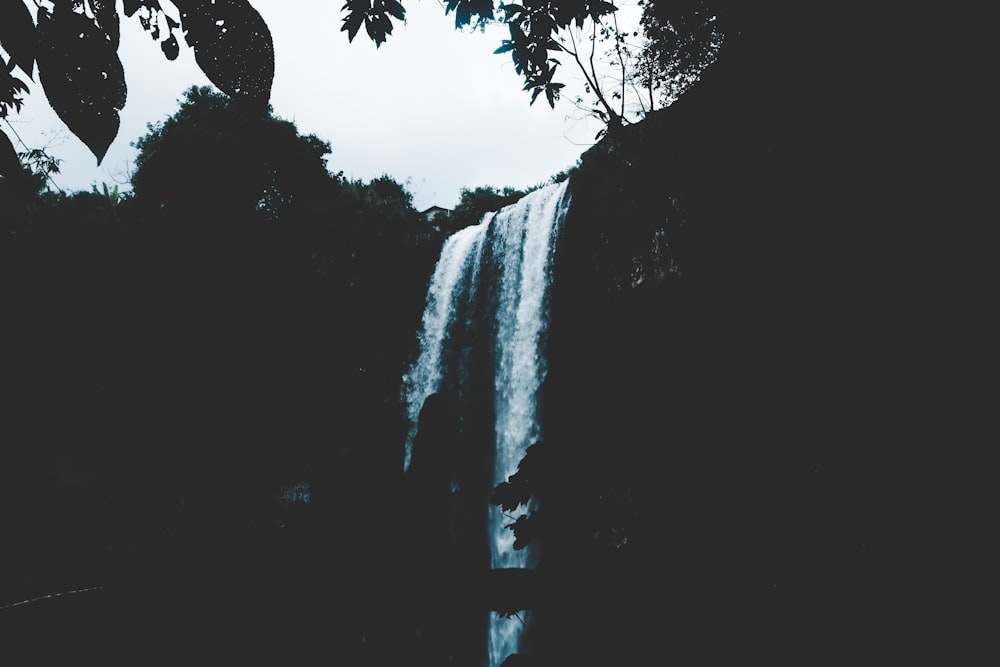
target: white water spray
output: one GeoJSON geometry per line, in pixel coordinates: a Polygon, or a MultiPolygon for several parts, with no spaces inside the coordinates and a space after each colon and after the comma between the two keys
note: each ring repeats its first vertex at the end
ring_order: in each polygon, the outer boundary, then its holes
{"type": "MultiPolygon", "coordinates": [[[[494,484],[501,483],[514,473],[527,448],[542,437],[538,408],[538,395],[546,373],[545,339],[548,321],[548,299],[554,243],[568,208],[567,180],[535,191],[486,218],[478,225],[461,230],[447,239],[429,286],[418,360],[404,378],[404,393],[410,424],[403,469],[409,466],[419,413],[425,399],[440,388],[445,373],[461,371],[442,362],[458,326],[475,338],[471,320],[459,322],[460,300],[471,298],[478,290],[484,254],[488,252],[495,275],[490,275],[496,328],[493,372],[495,452],[494,484]]],[[[488,523],[492,569],[531,567],[531,548],[513,549],[513,533],[504,526],[511,520],[496,506],[490,506],[488,523]]],[[[517,652],[527,616],[506,618],[492,612],[489,625],[488,660],[490,667],[497,667],[507,656],[517,652]]]]}
{"type": "MultiPolygon", "coordinates": [[[[541,429],[537,409],[538,393],[546,373],[546,360],[543,346],[548,320],[548,289],[551,277],[551,261],[555,239],[567,207],[564,183],[534,193],[497,213],[493,222],[496,236],[495,249],[501,269],[498,291],[495,381],[496,455],[493,484],[501,483],[514,473],[528,446],[541,439],[541,429]]],[[[520,568],[528,566],[532,554],[530,548],[514,550],[514,533],[505,527],[508,520],[498,506],[491,506],[489,523],[491,535],[491,563],[493,568],[520,568]]],[[[510,654],[516,652],[526,618],[500,616],[492,611],[490,624],[489,651],[491,667],[498,665],[510,654]]]]}
{"type": "Polygon", "coordinates": [[[483,243],[491,213],[480,224],[462,229],[446,239],[429,285],[422,321],[422,330],[419,335],[420,353],[417,361],[403,379],[403,396],[410,426],[405,445],[404,470],[408,470],[412,454],[413,441],[417,430],[419,413],[427,397],[438,391],[444,371],[442,361],[447,340],[451,337],[451,329],[455,326],[459,297],[477,280],[483,243]]]}

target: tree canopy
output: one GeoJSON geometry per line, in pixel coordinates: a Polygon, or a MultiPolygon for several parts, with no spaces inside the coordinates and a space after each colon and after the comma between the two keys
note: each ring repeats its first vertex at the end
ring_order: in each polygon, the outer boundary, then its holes
{"type": "Polygon", "coordinates": [[[485,214],[492,211],[496,211],[505,206],[513,203],[525,195],[526,191],[509,187],[497,188],[490,186],[481,186],[474,188],[461,188],[459,203],[446,216],[444,220],[447,227],[451,229],[457,229],[479,223],[485,214]]]}
{"type": "MultiPolygon", "coordinates": [[[[274,49],[269,29],[261,15],[247,0],[172,0],[171,4],[153,0],[124,0],[120,5],[112,0],[37,0],[33,2],[10,1],[0,4],[0,115],[0,120],[20,110],[37,68],[39,82],[59,118],[89,149],[100,163],[119,130],[119,113],[128,101],[125,70],[118,51],[121,15],[137,20],[170,61],[179,55],[181,37],[192,52],[198,65],[217,89],[246,105],[266,110],[274,74],[274,49]]],[[[520,4],[497,3],[490,0],[445,0],[445,13],[454,15],[456,29],[500,21],[509,26],[510,36],[495,51],[509,54],[533,101],[541,95],[553,106],[563,85],[554,78],[560,63],[556,55],[567,50],[555,37],[559,31],[591,21],[597,22],[618,10],[615,4],[606,0],[527,0],[520,4]]],[[[690,76],[692,63],[702,65],[706,62],[704,46],[692,46],[687,40],[705,32],[703,0],[647,0],[647,9],[646,35],[654,44],[652,62],[677,61],[677,65],[661,65],[658,71],[690,76]],[[687,26],[694,31],[676,30],[687,26]]],[[[341,9],[344,16],[341,29],[352,42],[364,25],[367,36],[379,47],[393,32],[393,20],[405,21],[405,10],[398,0],[347,0],[341,9]]],[[[0,140],[0,178],[14,173],[17,154],[7,136],[0,140]]],[[[610,112],[605,119],[612,124],[620,120],[620,114],[610,112]]],[[[729,5],[728,0],[717,0],[711,4],[729,5]]]]}
{"type": "Polygon", "coordinates": [[[336,183],[327,170],[324,157],[331,152],[329,144],[313,135],[300,135],[292,122],[274,117],[269,110],[263,111],[205,87],[192,87],[187,91],[178,111],[164,122],[148,126],[149,132],[132,144],[139,150],[132,179],[133,191],[138,201],[176,213],[225,209],[228,216],[257,215],[274,221],[294,207],[299,207],[331,193],[336,183]]]}

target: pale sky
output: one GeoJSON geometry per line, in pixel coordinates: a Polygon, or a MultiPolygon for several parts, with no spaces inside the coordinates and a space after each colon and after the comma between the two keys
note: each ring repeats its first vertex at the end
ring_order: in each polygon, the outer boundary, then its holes
{"type": "MultiPolygon", "coordinates": [[[[418,211],[433,205],[454,207],[462,187],[495,186],[527,187],[543,182],[552,175],[575,164],[579,155],[592,144],[601,124],[582,116],[569,101],[569,93],[552,110],[541,96],[532,107],[508,54],[492,53],[509,34],[504,26],[492,26],[483,33],[454,30],[454,14],[446,15],[437,0],[403,0],[408,22],[396,26],[386,43],[377,49],[362,29],[352,44],[341,30],[343,0],[250,0],[269,26],[275,48],[275,73],[271,101],[276,116],[295,122],[301,134],[314,134],[330,143],[329,171],[365,181],[387,173],[409,188],[418,211]]],[[[146,132],[146,123],[164,120],[176,111],[184,90],[193,85],[211,85],[183,43],[179,59],[168,62],[135,17],[122,19],[120,54],[125,70],[128,94],[118,134],[101,165],[79,140],[66,129],[49,106],[35,75],[21,112],[9,117],[20,138],[31,147],[44,147],[63,162],[54,183],[67,192],[117,184],[125,188],[136,151],[129,145],[146,132]]],[[[571,90],[582,90],[566,59],[556,77],[571,90]]]]}

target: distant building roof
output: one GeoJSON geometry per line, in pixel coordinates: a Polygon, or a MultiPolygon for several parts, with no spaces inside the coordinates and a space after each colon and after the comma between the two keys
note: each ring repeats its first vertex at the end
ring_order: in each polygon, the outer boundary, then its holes
{"type": "Polygon", "coordinates": [[[419,213],[423,218],[429,221],[434,219],[438,214],[450,212],[450,209],[434,205],[424,210],[419,213]]]}

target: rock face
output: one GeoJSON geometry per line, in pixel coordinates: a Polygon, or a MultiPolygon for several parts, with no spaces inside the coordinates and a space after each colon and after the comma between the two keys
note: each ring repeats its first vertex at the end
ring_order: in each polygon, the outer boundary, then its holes
{"type": "Polygon", "coordinates": [[[878,494],[862,452],[876,452],[872,438],[857,432],[856,398],[846,389],[872,359],[852,327],[869,306],[844,231],[858,222],[839,218],[838,186],[857,177],[844,171],[843,148],[828,150],[842,131],[823,123],[830,112],[813,106],[817,89],[789,78],[803,66],[770,71],[762,64],[776,55],[757,44],[760,71],[731,61],[671,107],[617,131],[586,152],[571,177],[572,203],[556,255],[545,401],[546,444],[553,466],[539,511],[546,529],[539,569],[551,575],[554,595],[538,608],[526,648],[569,664],[641,664],[651,652],[665,664],[717,664],[750,655],[777,665],[817,661],[824,645],[843,656],[862,646],[876,612],[856,606],[875,589],[868,546],[877,521],[866,513],[878,494]],[[758,80],[742,78],[751,71],[764,72],[758,80]]]}

